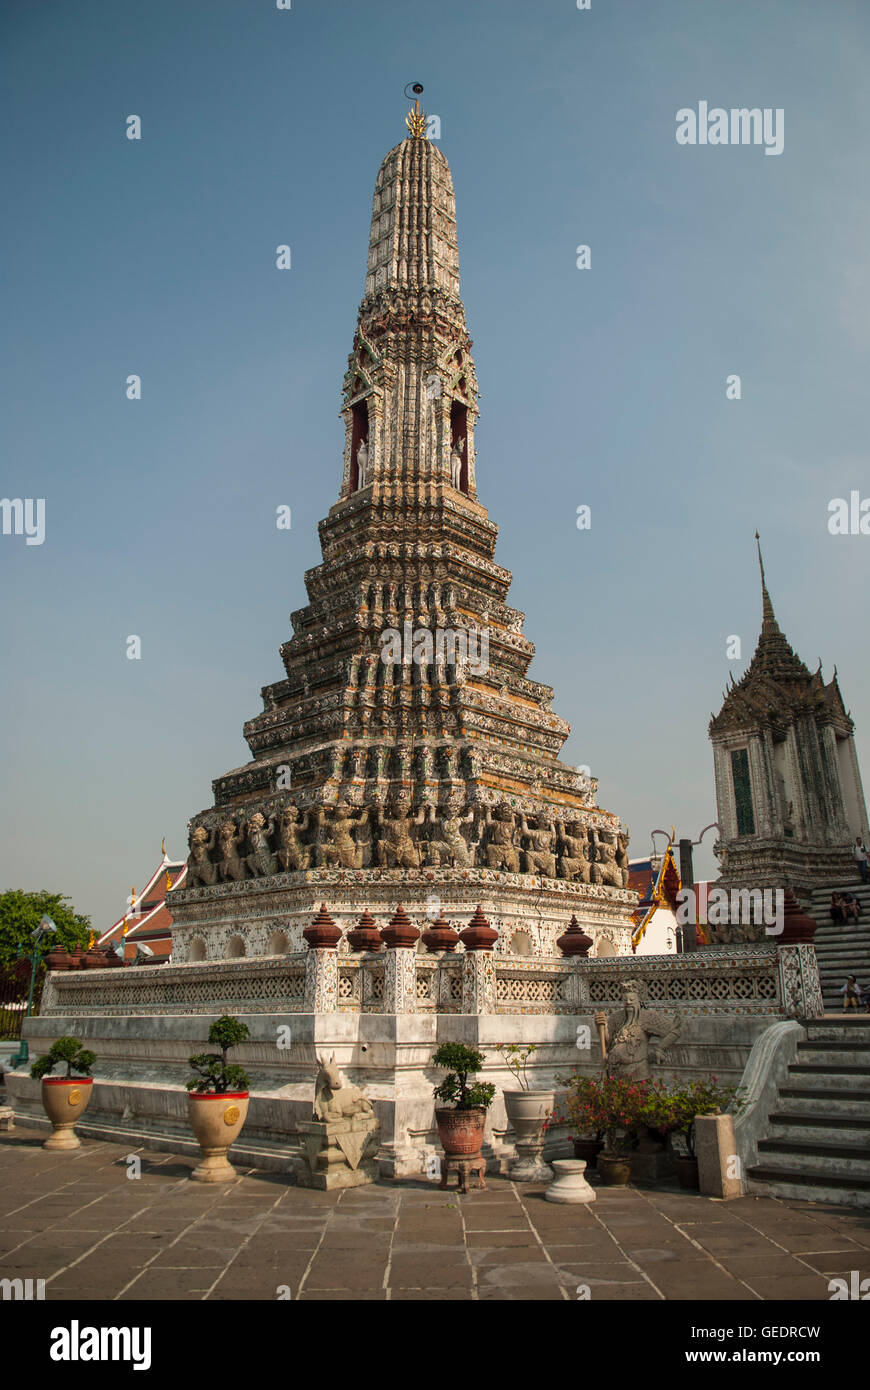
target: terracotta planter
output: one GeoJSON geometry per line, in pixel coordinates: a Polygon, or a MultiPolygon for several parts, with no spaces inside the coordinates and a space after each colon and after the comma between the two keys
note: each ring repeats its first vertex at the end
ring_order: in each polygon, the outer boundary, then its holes
{"type": "Polygon", "coordinates": [[[698,1161],[696,1157],[674,1154],[673,1159],[680,1186],[686,1189],[699,1190],[699,1182],[698,1161]]]}
{"type": "Polygon", "coordinates": [[[76,970],[84,968],[84,962],[87,952],[81,948],[77,948],[69,953],[69,964],[68,968],[71,970],[76,970]]]}
{"type": "Polygon", "coordinates": [[[468,1157],[479,1154],[483,1143],[486,1120],[486,1109],[482,1108],[459,1110],[448,1108],[436,1108],[435,1114],[439,1135],[445,1154],[468,1157]]]}
{"type": "Polygon", "coordinates": [[[580,1138],[576,1137],[572,1140],[575,1159],[584,1161],[588,1170],[596,1169],[598,1157],[604,1146],[603,1141],[590,1138],[580,1138]]]}
{"type": "Polygon", "coordinates": [[[597,1165],[597,1170],[604,1185],[613,1186],[627,1186],[629,1182],[631,1169],[630,1161],[627,1157],[620,1155],[609,1155],[602,1151],[598,1154],[597,1165]]]}
{"type": "Polygon", "coordinates": [[[96,948],[92,948],[86,953],[82,964],[84,969],[101,969],[106,968],[107,964],[106,953],[102,950],[96,948]]]}
{"type": "Polygon", "coordinates": [[[203,1182],[230,1182],[237,1174],[227,1158],[227,1150],[238,1137],[246,1118],[249,1102],[249,1093],[190,1093],[188,1095],[188,1111],[190,1123],[201,1149],[202,1161],[190,1174],[192,1179],[203,1182]]]}
{"type": "Polygon", "coordinates": [[[92,1096],[93,1078],[63,1078],[47,1077],[42,1079],[41,1094],[43,1107],[53,1127],[53,1134],[44,1142],[43,1147],[49,1150],[72,1150],[80,1147],[80,1140],[74,1131],[74,1126],[87,1107],[92,1096]]]}

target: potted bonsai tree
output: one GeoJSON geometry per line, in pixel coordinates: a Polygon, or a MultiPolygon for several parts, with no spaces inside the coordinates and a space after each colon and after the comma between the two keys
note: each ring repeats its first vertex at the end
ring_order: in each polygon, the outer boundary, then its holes
{"type": "Polygon", "coordinates": [[[531,1088],[526,1067],[537,1048],[534,1044],[525,1045],[499,1043],[495,1049],[504,1059],[509,1070],[517,1080],[519,1089],[502,1089],[507,1117],[516,1137],[516,1146],[519,1156],[510,1167],[510,1178],[517,1181],[547,1181],[552,1177],[549,1169],[541,1160],[545,1127],[554,1107],[555,1088],[531,1088]]]}
{"type": "Polygon", "coordinates": [[[468,1078],[481,1070],[485,1059],[481,1052],[462,1043],[444,1043],[433,1053],[432,1064],[449,1072],[448,1076],[434,1091],[435,1099],[447,1102],[448,1106],[436,1107],[435,1114],[439,1135],[445,1154],[472,1157],[480,1153],[483,1141],[487,1111],[495,1095],[495,1087],[492,1083],[468,1082],[468,1078]]]}
{"type": "Polygon", "coordinates": [[[249,1101],[249,1077],[241,1067],[228,1062],[228,1051],[250,1037],[248,1026],[230,1015],[223,1015],[211,1024],[208,1036],[209,1043],[220,1048],[220,1053],[203,1053],[190,1056],[188,1062],[198,1074],[187,1082],[189,1119],[202,1153],[201,1163],[190,1173],[192,1179],[204,1182],[223,1182],[231,1180],[236,1174],[227,1157],[227,1150],[238,1137],[246,1118],[249,1101]]]}
{"type": "Polygon", "coordinates": [[[63,1036],[55,1040],[47,1053],[40,1056],[31,1066],[31,1077],[42,1081],[41,1092],[42,1103],[54,1131],[42,1147],[51,1150],[71,1150],[79,1147],[81,1142],[74,1130],[75,1123],[84,1112],[91,1098],[93,1083],[91,1071],[96,1061],[95,1053],[84,1048],[79,1040],[70,1036],[63,1036]],[[58,1063],[66,1063],[66,1075],[57,1077],[49,1075],[58,1063]]]}
{"type": "Polygon", "coordinates": [[[697,1079],[682,1083],[666,1093],[664,1104],[668,1109],[669,1123],[665,1126],[657,1123],[656,1128],[666,1127],[680,1136],[685,1148],[685,1153],[674,1152],[674,1161],[680,1186],[689,1189],[697,1189],[699,1185],[698,1164],[695,1148],[695,1120],[698,1115],[720,1114],[733,1105],[738,1095],[738,1088],[733,1085],[720,1083],[714,1075],[704,1079],[697,1079]]]}

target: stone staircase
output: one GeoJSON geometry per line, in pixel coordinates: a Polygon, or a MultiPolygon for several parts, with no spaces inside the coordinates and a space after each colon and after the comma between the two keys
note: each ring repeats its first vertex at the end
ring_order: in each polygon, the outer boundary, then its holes
{"type": "Polygon", "coordinates": [[[814,941],[825,1008],[826,1012],[842,1012],[842,997],[838,992],[850,974],[854,974],[861,985],[870,985],[870,886],[858,883],[845,886],[860,902],[859,922],[844,925],[832,923],[829,914],[831,894],[834,888],[819,889],[814,894],[806,912],[816,920],[817,928],[814,941]]]}
{"type": "Polygon", "coordinates": [[[801,1199],[870,1207],[870,1014],[806,1021],[807,1039],[798,1044],[797,1061],[788,1068],[787,1078],[779,1087],[777,1101],[769,1117],[769,1136],[757,1142],[758,1161],[746,1170],[751,1191],[801,1199]]]}

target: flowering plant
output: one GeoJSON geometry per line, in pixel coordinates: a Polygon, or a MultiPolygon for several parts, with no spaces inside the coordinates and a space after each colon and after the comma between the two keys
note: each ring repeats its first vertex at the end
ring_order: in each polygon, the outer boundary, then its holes
{"type": "Polygon", "coordinates": [[[573,1131],[579,1135],[587,1134],[596,1138],[605,1137],[605,1150],[609,1155],[618,1156],[631,1146],[636,1126],[647,1121],[643,1119],[643,1107],[652,1083],[625,1078],[585,1076],[575,1072],[569,1079],[564,1112],[554,1116],[554,1122],[568,1123],[573,1131]]]}

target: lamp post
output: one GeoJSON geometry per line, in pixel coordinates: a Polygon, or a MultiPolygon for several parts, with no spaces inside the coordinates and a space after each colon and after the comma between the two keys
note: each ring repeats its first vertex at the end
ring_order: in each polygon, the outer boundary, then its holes
{"type": "MultiPolygon", "coordinates": [[[[31,1015],[37,965],[42,958],[41,944],[45,938],[57,933],[57,926],[47,914],[43,914],[38,926],[31,934],[33,948],[29,955],[25,955],[19,946],[18,958],[31,959],[31,974],[25,1020],[31,1015]]],[[[29,1061],[29,1049],[27,1041],[22,1036],[19,1040],[18,1050],[10,1056],[10,1065],[15,1068],[29,1061]]]]}

